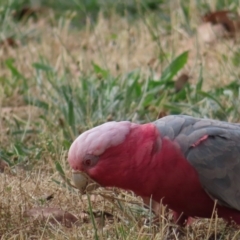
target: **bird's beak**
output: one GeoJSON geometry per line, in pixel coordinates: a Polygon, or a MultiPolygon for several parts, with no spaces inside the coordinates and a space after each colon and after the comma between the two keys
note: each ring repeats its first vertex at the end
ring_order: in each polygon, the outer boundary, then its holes
{"type": "Polygon", "coordinates": [[[92,180],[86,173],[80,171],[72,170],[72,179],[74,184],[76,188],[80,190],[81,194],[85,194],[86,192],[91,191],[96,189],[101,186],[100,185],[92,180]]]}
{"type": "Polygon", "coordinates": [[[75,186],[75,187],[79,189],[81,193],[84,193],[88,184],[88,179],[85,173],[78,171],[73,170],[72,173],[72,179],[75,186]]]}

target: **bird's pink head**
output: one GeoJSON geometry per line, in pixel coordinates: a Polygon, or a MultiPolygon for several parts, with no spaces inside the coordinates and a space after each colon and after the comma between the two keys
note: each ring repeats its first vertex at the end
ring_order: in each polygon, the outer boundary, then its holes
{"type": "Polygon", "coordinates": [[[72,169],[87,172],[91,177],[91,173],[95,172],[103,164],[103,160],[102,156],[104,156],[107,150],[118,146],[122,144],[131,130],[134,124],[130,122],[126,121],[120,122],[108,122],[101,125],[93,128],[81,134],[73,143],[70,148],[68,156],[68,160],[70,165],[72,169]]]}
{"type": "Polygon", "coordinates": [[[146,168],[151,153],[155,148],[152,140],[156,138],[156,128],[151,124],[140,125],[125,121],[120,122],[108,122],[83,133],[74,141],[69,150],[68,159],[70,165],[72,169],[84,172],[88,174],[90,178],[91,178],[103,186],[115,186],[127,189],[133,189],[139,185],[134,179],[134,174],[138,175],[142,168],[146,168]],[[131,187],[131,181],[133,185],[131,187]]]}

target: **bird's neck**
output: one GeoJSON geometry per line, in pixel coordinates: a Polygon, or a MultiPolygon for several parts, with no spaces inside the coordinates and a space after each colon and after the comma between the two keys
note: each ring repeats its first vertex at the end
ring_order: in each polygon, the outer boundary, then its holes
{"type": "Polygon", "coordinates": [[[154,124],[146,124],[141,126],[131,133],[130,138],[127,142],[132,142],[130,149],[130,153],[131,159],[129,160],[130,168],[126,180],[127,186],[131,186],[131,190],[141,196],[152,196],[159,200],[169,192],[169,186],[177,186],[176,191],[177,191],[179,187],[184,181],[186,174],[190,174],[191,168],[189,163],[185,159],[180,150],[179,146],[174,141],[170,141],[170,139],[161,137],[161,136],[154,124]],[[177,180],[180,184],[175,184],[177,180]]]}
{"type": "MultiPolygon", "coordinates": [[[[138,194],[142,196],[149,194],[153,189],[143,187],[147,184],[151,177],[150,176],[155,173],[155,169],[159,164],[155,157],[161,149],[161,140],[158,132],[154,124],[148,123],[150,124],[138,125],[132,129],[130,133],[125,142],[125,146],[124,148],[128,150],[123,158],[128,158],[128,169],[126,166],[125,177],[121,182],[122,186],[118,186],[120,187],[131,190],[138,194]]],[[[121,160],[124,161],[124,159],[121,160]]]]}
{"type": "Polygon", "coordinates": [[[161,137],[161,133],[156,129],[155,125],[150,123],[151,124],[140,125],[134,124],[130,133],[122,144],[109,149],[103,157],[105,159],[96,173],[94,181],[95,180],[103,186],[113,186],[132,191],[142,197],[152,198],[154,200],[159,203],[161,201],[172,209],[177,210],[181,209],[185,204],[186,196],[194,196],[197,200],[199,195],[205,197],[196,172],[183,155],[177,143],[166,137],[161,137]],[[105,169],[109,169],[107,175],[105,169]],[[112,159],[114,155],[114,160],[112,159]]]}
{"type": "Polygon", "coordinates": [[[127,136],[123,143],[117,146],[109,148],[102,156],[101,166],[99,163],[97,170],[91,173],[91,177],[101,185],[104,186],[113,186],[129,190],[131,190],[140,195],[139,191],[143,191],[141,187],[148,179],[149,174],[148,169],[151,169],[151,159],[159,147],[156,140],[157,136],[157,132],[156,127],[152,124],[143,124],[145,125],[132,124],[130,132],[127,136]],[[108,169],[108,173],[106,175],[106,169],[108,169]]]}
{"type": "Polygon", "coordinates": [[[157,136],[154,141],[156,146],[153,151],[149,155],[149,150],[145,153],[147,157],[141,159],[142,162],[141,175],[135,176],[136,179],[142,179],[141,186],[136,186],[135,193],[143,197],[152,197],[152,199],[158,202],[162,201],[163,203],[168,205],[173,209],[179,210],[185,204],[186,196],[195,196],[197,200],[199,196],[205,199],[206,195],[199,181],[198,176],[195,169],[191,166],[181,151],[178,144],[166,137],[161,137],[159,132],[157,136]],[[176,196],[179,198],[176,204],[176,196]]]}

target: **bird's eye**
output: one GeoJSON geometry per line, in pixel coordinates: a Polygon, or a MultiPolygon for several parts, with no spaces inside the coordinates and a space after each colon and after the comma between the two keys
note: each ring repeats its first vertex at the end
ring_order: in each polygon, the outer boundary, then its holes
{"type": "Polygon", "coordinates": [[[94,166],[97,162],[98,160],[98,156],[88,154],[88,155],[85,156],[83,162],[83,163],[86,167],[90,167],[94,166]]]}
{"type": "Polygon", "coordinates": [[[91,164],[91,159],[86,159],[85,161],[84,159],[84,163],[86,166],[90,166],[91,164]]]}

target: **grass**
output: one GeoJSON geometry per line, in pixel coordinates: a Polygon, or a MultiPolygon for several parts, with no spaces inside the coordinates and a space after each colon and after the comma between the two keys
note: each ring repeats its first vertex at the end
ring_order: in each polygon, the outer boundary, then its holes
{"type": "Polygon", "coordinates": [[[1,4],[0,39],[13,38],[17,46],[0,45],[0,158],[8,163],[11,168],[0,175],[1,200],[0,205],[0,239],[233,239],[239,239],[239,231],[231,227],[225,227],[225,223],[220,219],[208,220],[204,219],[198,220],[180,234],[171,222],[171,215],[166,211],[160,219],[160,227],[155,227],[153,223],[144,224],[150,213],[142,207],[142,200],[133,195],[116,189],[112,191],[101,189],[99,194],[90,196],[80,196],[76,190],[68,186],[62,177],[70,179],[70,171],[66,160],[68,148],[76,136],[85,130],[109,120],[129,120],[141,123],[155,120],[159,115],[172,114],[187,114],[199,117],[207,117],[239,123],[239,75],[239,41],[232,39],[219,39],[213,44],[204,44],[197,33],[198,27],[201,23],[200,16],[210,9],[239,9],[238,1],[205,1],[204,5],[201,1],[183,0],[177,2],[159,1],[68,1],[39,1],[42,10],[20,21],[13,17],[13,12],[29,5],[29,1],[12,1],[6,0],[1,4]],[[78,223],[70,229],[60,224],[54,224],[48,219],[31,219],[23,217],[25,211],[37,207],[56,207],[74,214],[79,218],[78,223]],[[175,89],[175,80],[184,73],[190,76],[190,80],[178,93],[175,89]],[[108,198],[101,198],[100,194],[107,194],[108,198]],[[110,214],[99,215],[97,211],[110,214]]]}

